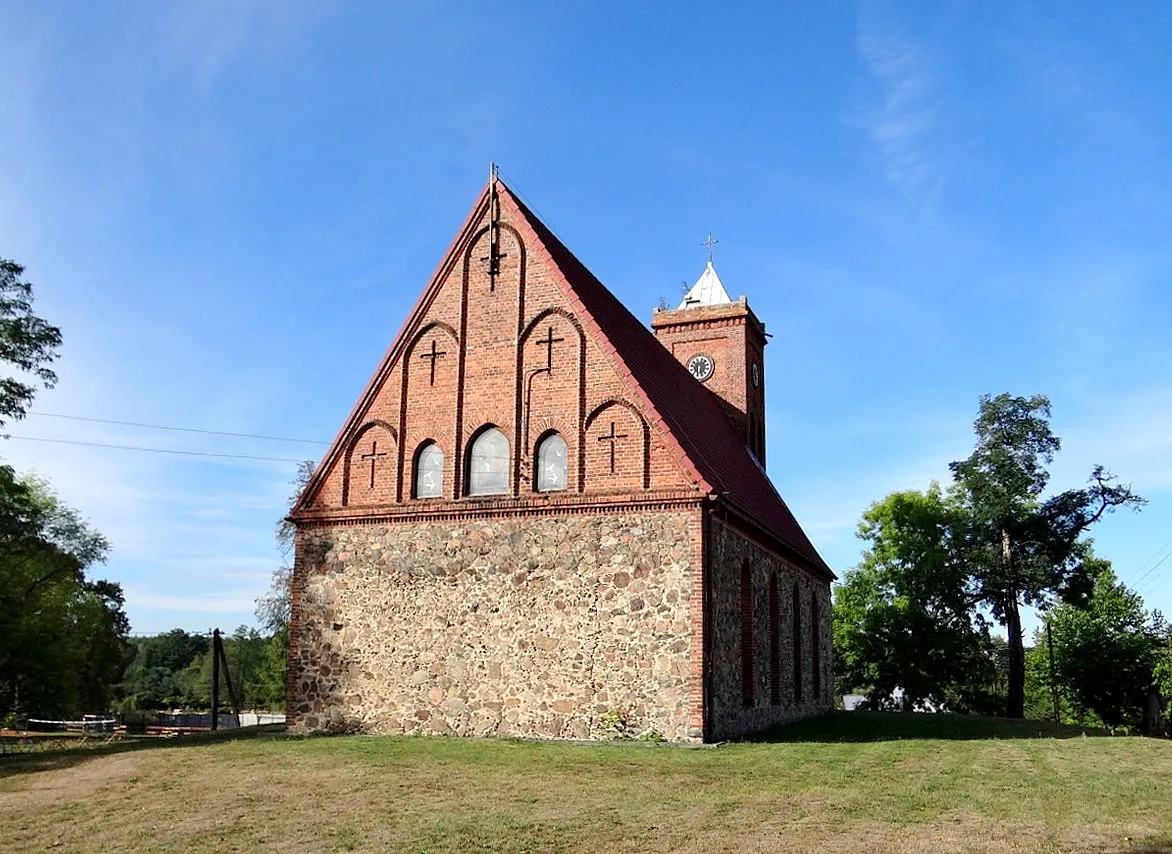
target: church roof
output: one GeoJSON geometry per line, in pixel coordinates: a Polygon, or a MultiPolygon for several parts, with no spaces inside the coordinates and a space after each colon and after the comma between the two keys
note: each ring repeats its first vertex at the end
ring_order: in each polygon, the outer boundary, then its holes
{"type": "Polygon", "coordinates": [[[685,309],[727,304],[732,302],[713,266],[710,258],[704,271],[685,296],[678,308],[685,309]]]}
{"type": "MultiPolygon", "coordinates": [[[[833,575],[802,529],[798,522],[729,421],[715,394],[697,382],[654,336],[501,181],[497,185],[502,202],[516,207],[523,231],[526,225],[563,277],[566,288],[609,345],[625,374],[629,377],[692,468],[698,482],[809,562],[817,570],[833,575]]],[[[710,263],[700,281],[710,272],[726,302],[730,302],[710,263]]]]}

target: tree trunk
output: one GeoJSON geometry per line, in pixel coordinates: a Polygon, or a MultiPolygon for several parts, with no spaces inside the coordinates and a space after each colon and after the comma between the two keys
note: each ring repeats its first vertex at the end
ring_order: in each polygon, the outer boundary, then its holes
{"type": "MultiPolygon", "coordinates": [[[[1005,612],[1008,647],[1008,683],[1006,716],[1010,718],[1024,718],[1024,699],[1025,676],[1024,643],[1021,627],[1017,588],[1011,585],[1005,596],[1005,612]]],[[[1012,566],[1013,558],[1010,536],[1008,530],[1002,528],[1002,558],[1005,575],[1009,578],[1013,578],[1012,566]]]]}
{"type": "Polygon", "coordinates": [[[1005,609],[1008,646],[1008,690],[1006,716],[1010,718],[1024,718],[1025,659],[1023,638],[1016,590],[1008,592],[1005,609]]]}

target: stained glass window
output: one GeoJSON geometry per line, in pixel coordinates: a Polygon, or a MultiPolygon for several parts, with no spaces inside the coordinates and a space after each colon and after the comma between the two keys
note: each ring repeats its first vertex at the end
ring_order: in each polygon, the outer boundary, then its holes
{"type": "Polygon", "coordinates": [[[469,469],[467,473],[468,495],[483,495],[507,493],[509,489],[509,441],[497,428],[490,428],[482,433],[473,441],[469,456],[469,469]]]}
{"type": "Polygon", "coordinates": [[[551,433],[540,442],[537,451],[537,467],[536,487],[538,491],[553,491],[564,490],[567,485],[567,445],[560,435],[556,433],[551,433]]]}
{"type": "Polygon", "coordinates": [[[434,443],[427,443],[420,451],[416,458],[414,492],[416,498],[433,497],[439,497],[442,493],[444,456],[442,450],[434,443]]]}

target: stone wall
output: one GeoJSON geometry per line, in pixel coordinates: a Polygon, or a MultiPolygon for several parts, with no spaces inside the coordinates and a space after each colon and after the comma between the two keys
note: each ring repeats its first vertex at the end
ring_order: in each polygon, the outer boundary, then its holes
{"type": "Polygon", "coordinates": [[[832,664],[829,620],[830,584],[768,550],[712,516],[708,522],[708,554],[710,609],[707,625],[710,684],[706,693],[707,738],[720,740],[765,729],[770,726],[829,711],[832,707],[832,664]],[[795,688],[795,640],[799,638],[800,691],[795,688]],[[795,583],[800,620],[797,634],[794,630],[795,583]],[[747,566],[748,596],[742,600],[742,580],[747,566]],[[776,635],[773,639],[772,598],[776,596],[776,635]],[[751,617],[748,630],[741,624],[746,605],[751,617]],[[750,657],[744,654],[743,640],[749,640],[750,657]],[[747,685],[743,664],[751,665],[747,685]],[[771,593],[772,578],[776,577],[776,594],[771,593]]]}
{"type": "Polygon", "coordinates": [[[693,576],[698,570],[699,510],[311,527],[299,530],[289,680],[289,724],[294,733],[314,730],[587,738],[599,736],[599,720],[614,709],[629,713],[637,729],[654,728],[670,740],[696,737],[698,670],[692,632],[693,576]]]}

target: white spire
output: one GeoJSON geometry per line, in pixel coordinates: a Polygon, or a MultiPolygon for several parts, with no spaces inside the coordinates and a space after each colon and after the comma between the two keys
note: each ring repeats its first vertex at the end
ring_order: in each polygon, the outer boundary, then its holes
{"type": "Polygon", "coordinates": [[[731,303],[732,301],[724,287],[712,264],[710,258],[704,271],[686,295],[678,309],[710,306],[731,303]]]}

